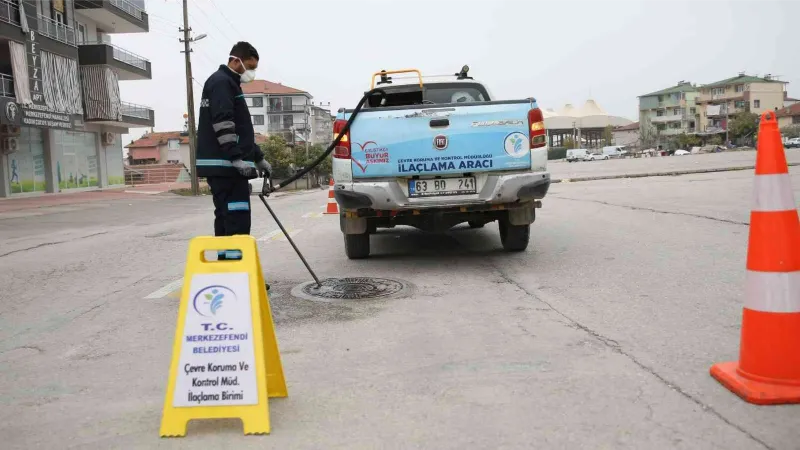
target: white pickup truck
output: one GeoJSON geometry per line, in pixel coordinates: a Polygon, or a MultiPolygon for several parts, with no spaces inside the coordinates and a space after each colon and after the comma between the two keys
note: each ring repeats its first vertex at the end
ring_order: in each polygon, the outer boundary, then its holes
{"type": "MultiPolygon", "coordinates": [[[[458,74],[445,77],[423,77],[418,70],[379,72],[373,75],[373,88],[376,77],[381,79],[377,87],[384,90],[369,99],[333,153],[334,195],[341,212],[340,222],[347,256],[352,259],[369,257],[371,235],[379,228],[409,225],[425,231],[442,232],[466,221],[473,229],[498,220],[502,246],[509,251],[524,251],[529,243],[530,227],[550,185],[550,175],[547,171],[547,150],[543,116],[534,99],[496,101],[484,85],[468,76],[466,65],[458,74]],[[390,77],[398,73],[414,73],[410,78],[390,77]]],[[[334,136],[343,129],[353,110],[342,109],[338,112],[334,127],[334,136]]]]}

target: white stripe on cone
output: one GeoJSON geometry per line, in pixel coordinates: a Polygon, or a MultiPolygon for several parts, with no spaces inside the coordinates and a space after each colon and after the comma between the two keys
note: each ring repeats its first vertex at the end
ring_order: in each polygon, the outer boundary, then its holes
{"type": "Polygon", "coordinates": [[[792,272],[766,272],[748,271],[746,276],[745,293],[745,307],[751,310],[778,313],[800,313],[800,271],[792,272]]]}
{"type": "Polygon", "coordinates": [[[756,175],[754,183],[754,205],[751,211],[764,212],[771,212],[793,210],[797,208],[792,191],[791,180],[789,174],[785,174],[756,175]]]}

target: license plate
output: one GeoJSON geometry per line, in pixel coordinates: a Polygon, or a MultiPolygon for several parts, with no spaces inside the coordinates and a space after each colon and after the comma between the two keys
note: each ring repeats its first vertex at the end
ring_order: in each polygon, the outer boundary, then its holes
{"type": "Polygon", "coordinates": [[[465,177],[461,178],[434,179],[418,180],[409,180],[409,197],[418,197],[441,196],[472,194],[476,193],[476,183],[474,177],[465,177]]]}

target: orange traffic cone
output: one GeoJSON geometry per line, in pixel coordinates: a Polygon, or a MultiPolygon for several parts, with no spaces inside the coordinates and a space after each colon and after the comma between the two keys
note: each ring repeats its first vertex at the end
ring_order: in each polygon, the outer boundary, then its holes
{"type": "Polygon", "coordinates": [[[790,181],[787,164],[775,113],[767,112],[762,115],[759,128],[755,174],[754,205],[751,213],[745,298],[743,313],[739,361],[714,364],[709,371],[713,377],[747,402],[757,404],[775,404],[800,403],[800,223],[790,181]]]}
{"type": "Polygon", "coordinates": [[[332,178],[330,181],[328,199],[327,208],[324,214],[339,214],[338,205],[335,199],[334,194],[334,182],[332,178]]]}

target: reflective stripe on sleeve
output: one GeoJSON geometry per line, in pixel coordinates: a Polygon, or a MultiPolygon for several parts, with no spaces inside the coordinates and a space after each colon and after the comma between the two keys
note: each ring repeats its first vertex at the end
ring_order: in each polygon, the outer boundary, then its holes
{"type": "Polygon", "coordinates": [[[213,128],[215,132],[219,132],[220,130],[227,129],[235,129],[235,123],[232,121],[224,121],[222,122],[216,123],[212,125],[213,128]]]}
{"type": "Polygon", "coordinates": [[[228,143],[234,143],[238,141],[238,139],[237,135],[233,134],[226,134],[217,138],[220,145],[228,143]]]}

